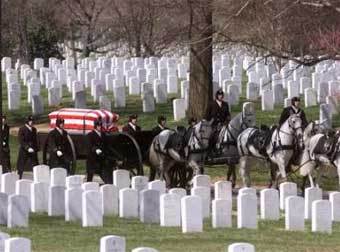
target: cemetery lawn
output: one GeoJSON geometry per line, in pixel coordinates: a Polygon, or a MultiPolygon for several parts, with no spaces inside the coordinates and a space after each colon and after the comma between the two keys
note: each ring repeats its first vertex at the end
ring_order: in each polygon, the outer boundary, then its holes
{"type": "Polygon", "coordinates": [[[310,232],[311,226],[308,221],[306,227],[306,232],[290,232],[284,230],[284,218],[277,222],[265,221],[259,221],[259,230],[236,229],[236,217],[234,212],[233,221],[233,228],[223,229],[212,229],[210,219],[205,221],[203,233],[193,234],[182,234],[181,228],[171,228],[161,227],[157,224],[152,225],[143,224],[136,219],[132,220],[127,220],[116,217],[104,218],[104,227],[92,228],[81,228],[81,223],[66,223],[63,218],[32,214],[30,215],[29,228],[25,229],[11,229],[1,228],[1,231],[9,233],[12,236],[19,236],[28,238],[32,240],[32,247],[34,252],[69,252],[73,251],[90,252],[99,251],[99,242],[101,237],[107,235],[117,235],[126,237],[127,251],[140,246],[147,246],[155,248],[162,252],[189,252],[187,251],[204,252],[208,251],[215,252],[225,252],[228,245],[235,242],[248,242],[255,245],[256,251],[263,252],[289,252],[303,252],[307,251],[324,252],[340,251],[340,223],[333,225],[333,234],[314,234],[310,232]]]}

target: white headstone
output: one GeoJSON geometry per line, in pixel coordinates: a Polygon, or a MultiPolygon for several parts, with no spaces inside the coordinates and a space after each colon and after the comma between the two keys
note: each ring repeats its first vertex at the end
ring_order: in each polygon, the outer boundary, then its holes
{"type": "Polygon", "coordinates": [[[121,189],[125,188],[129,188],[131,183],[130,176],[130,174],[128,170],[118,169],[113,172],[113,176],[114,184],[117,188],[121,189]]]}
{"type": "Polygon", "coordinates": [[[119,217],[124,218],[137,218],[138,216],[138,191],[134,189],[128,188],[124,188],[119,191],[119,217]]]}
{"type": "Polygon", "coordinates": [[[286,230],[295,231],[304,231],[304,214],[305,210],[304,205],[304,200],[302,197],[296,196],[289,196],[285,198],[285,222],[286,230]]]}
{"type": "Polygon", "coordinates": [[[147,189],[148,185],[148,178],[144,176],[135,176],[133,177],[132,178],[131,187],[139,192],[145,189],[147,189]]]}
{"type": "Polygon", "coordinates": [[[7,225],[7,221],[8,207],[8,195],[5,193],[0,193],[0,224],[3,225],[7,225]]]}
{"type": "Polygon", "coordinates": [[[332,220],[335,222],[340,222],[340,192],[333,192],[329,194],[329,199],[331,203],[332,209],[332,220]]]}
{"type": "Polygon", "coordinates": [[[83,190],[79,187],[75,187],[77,188],[66,189],[65,192],[65,221],[72,221],[81,220],[82,218],[82,208],[79,206],[82,206],[82,196],[83,190]]]}
{"type": "Polygon", "coordinates": [[[140,192],[140,221],[144,223],[159,223],[160,219],[160,195],[159,191],[152,189],[146,189],[141,191],[140,192]]]}
{"type": "Polygon", "coordinates": [[[6,173],[1,175],[1,192],[8,194],[8,195],[15,194],[16,181],[19,180],[19,176],[15,173],[13,172],[11,173],[6,173]]]}
{"type": "Polygon", "coordinates": [[[280,209],[283,210],[285,209],[285,199],[289,196],[296,196],[297,194],[297,186],[295,183],[289,182],[283,182],[285,183],[281,183],[279,187],[280,195],[280,209]]]}
{"type": "Polygon", "coordinates": [[[186,191],[184,188],[173,188],[169,190],[169,194],[177,194],[182,198],[186,196],[187,196],[187,192],[186,191]]]}
{"type": "Polygon", "coordinates": [[[202,214],[203,218],[207,218],[210,217],[210,212],[211,198],[211,194],[210,187],[200,186],[196,186],[198,187],[193,187],[191,190],[191,195],[195,196],[199,196],[201,198],[202,206],[202,214]]]}
{"type": "Polygon", "coordinates": [[[108,184],[107,184],[100,186],[100,191],[102,195],[103,201],[102,200],[103,206],[102,205],[104,217],[105,216],[116,215],[118,215],[119,211],[119,190],[116,186],[108,184]]]}
{"type": "Polygon", "coordinates": [[[305,219],[310,219],[312,215],[312,205],[313,201],[322,199],[322,190],[319,188],[315,187],[305,188],[305,219]]]}
{"type": "Polygon", "coordinates": [[[152,181],[148,183],[148,189],[153,189],[159,191],[160,195],[164,194],[166,191],[166,186],[165,181],[159,180],[154,180],[156,181],[152,181]]]}
{"type": "Polygon", "coordinates": [[[31,205],[31,185],[33,182],[33,181],[25,179],[21,179],[16,181],[16,194],[18,195],[22,195],[27,197],[29,204],[30,207],[31,205]]]}
{"type": "Polygon", "coordinates": [[[277,220],[280,218],[279,195],[279,194],[278,190],[272,189],[262,189],[260,193],[260,197],[261,197],[260,201],[261,205],[261,219],[270,220],[277,220]]]}
{"type": "Polygon", "coordinates": [[[103,226],[103,216],[102,201],[103,201],[101,193],[97,191],[84,191],[82,195],[82,226],[84,227],[97,226],[103,226]]]}
{"type": "Polygon", "coordinates": [[[193,186],[194,187],[202,186],[206,187],[210,187],[211,186],[210,183],[210,177],[207,175],[198,175],[194,176],[192,180],[193,186]]]}
{"type": "Polygon", "coordinates": [[[81,186],[84,191],[89,191],[91,190],[100,192],[99,191],[99,183],[97,182],[86,182],[81,185],[81,186]]]}
{"type": "Polygon", "coordinates": [[[317,104],[317,97],[315,89],[311,88],[306,88],[304,92],[304,101],[306,109],[307,107],[316,106],[317,104]]]}
{"type": "Polygon", "coordinates": [[[45,183],[50,184],[50,170],[49,166],[45,165],[38,165],[33,167],[33,181],[36,183],[41,182],[45,183]]]}
{"type": "Polygon", "coordinates": [[[10,238],[5,240],[5,248],[4,252],[31,252],[31,242],[30,240],[26,238],[14,237],[15,238],[10,238]]]}
{"type": "Polygon", "coordinates": [[[264,90],[262,94],[261,101],[261,107],[262,111],[272,111],[274,109],[273,92],[272,90],[264,90]]]}
{"type": "Polygon", "coordinates": [[[228,252],[255,252],[255,248],[254,245],[247,243],[234,243],[228,246],[228,252]]]}
{"type": "Polygon", "coordinates": [[[80,175],[74,175],[66,177],[66,188],[68,189],[77,188],[81,188],[81,186],[83,183],[83,177],[80,175]]]}
{"type": "Polygon", "coordinates": [[[185,113],[185,99],[174,99],[173,102],[173,106],[174,120],[177,121],[178,121],[185,118],[186,114],[185,113]]]}
{"type": "Polygon", "coordinates": [[[181,196],[178,194],[164,194],[160,196],[160,225],[163,226],[175,227],[181,225],[181,196]]]}
{"type": "Polygon", "coordinates": [[[8,200],[7,225],[8,228],[21,227],[28,227],[29,211],[29,204],[26,196],[18,195],[11,195],[8,200]]]}
{"type": "Polygon", "coordinates": [[[203,230],[203,225],[202,206],[202,202],[201,197],[195,196],[186,196],[181,199],[181,214],[182,232],[185,233],[198,232],[202,232],[203,230]]]}
{"type": "Polygon", "coordinates": [[[65,188],[66,182],[67,173],[66,169],[62,168],[53,168],[51,171],[50,175],[51,179],[50,184],[52,186],[64,186],[65,188]]]}
{"type": "Polygon", "coordinates": [[[51,216],[64,216],[65,212],[65,187],[63,186],[51,186],[49,189],[48,208],[48,215],[51,216]]]}
{"type": "Polygon", "coordinates": [[[231,227],[232,225],[232,200],[230,199],[214,199],[212,203],[212,224],[213,228],[218,228],[231,227]]]}
{"type": "Polygon", "coordinates": [[[327,200],[317,200],[312,203],[312,218],[311,216],[312,222],[312,232],[317,232],[332,233],[332,211],[331,202],[327,200]]]}
{"type": "Polygon", "coordinates": [[[257,227],[257,199],[256,195],[252,194],[239,194],[237,198],[237,224],[238,228],[245,228],[256,229],[257,227]]]}
{"type": "Polygon", "coordinates": [[[103,237],[100,239],[100,252],[126,252],[126,242],[124,237],[116,236],[112,235],[108,235],[103,237]]]}

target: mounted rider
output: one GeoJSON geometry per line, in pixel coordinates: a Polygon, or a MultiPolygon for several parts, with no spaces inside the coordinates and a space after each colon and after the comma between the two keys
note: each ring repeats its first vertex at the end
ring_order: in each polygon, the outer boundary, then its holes
{"type": "Polygon", "coordinates": [[[228,125],[231,119],[231,117],[228,104],[224,99],[224,93],[222,89],[220,89],[216,92],[214,101],[210,103],[207,111],[206,120],[209,121],[213,120],[212,123],[213,132],[214,132],[212,137],[211,146],[214,146],[211,151],[216,151],[215,148],[218,141],[219,135],[220,132],[223,127],[223,126],[228,125]]]}
{"type": "Polygon", "coordinates": [[[212,119],[214,120],[212,125],[218,132],[222,127],[223,125],[227,125],[230,122],[231,118],[228,102],[224,101],[224,93],[222,89],[220,89],[216,92],[214,101],[209,104],[206,117],[206,120],[209,121],[212,119]]]}
{"type": "Polygon", "coordinates": [[[284,108],[281,114],[279,121],[279,127],[293,114],[298,114],[300,117],[302,121],[302,128],[304,129],[306,128],[308,124],[305,113],[304,112],[300,107],[300,98],[298,97],[293,97],[291,100],[291,106],[284,108]]]}

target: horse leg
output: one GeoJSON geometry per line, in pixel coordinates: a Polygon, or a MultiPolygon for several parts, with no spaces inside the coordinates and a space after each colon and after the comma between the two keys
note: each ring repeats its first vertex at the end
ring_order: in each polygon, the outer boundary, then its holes
{"type": "MultiPolygon", "coordinates": [[[[275,164],[271,163],[269,165],[269,174],[270,172],[269,177],[270,177],[269,180],[268,188],[272,188],[274,184],[276,185],[277,170],[277,166],[275,164]]],[[[268,166],[268,165],[269,164],[265,165],[268,166]]]]}
{"type": "Polygon", "coordinates": [[[236,169],[235,165],[228,165],[227,180],[227,181],[231,181],[232,183],[232,188],[235,188],[236,180],[236,169]]]}
{"type": "Polygon", "coordinates": [[[308,176],[310,183],[310,187],[315,187],[314,181],[313,177],[311,173],[309,173],[308,176]]]}
{"type": "Polygon", "coordinates": [[[249,170],[247,163],[247,159],[246,157],[242,157],[240,160],[240,175],[242,179],[243,183],[243,186],[248,187],[250,187],[251,183],[250,181],[249,170]]]}

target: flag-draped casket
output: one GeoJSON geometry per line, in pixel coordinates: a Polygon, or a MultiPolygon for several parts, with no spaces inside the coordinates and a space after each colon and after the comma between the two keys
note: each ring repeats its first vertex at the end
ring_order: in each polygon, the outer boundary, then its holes
{"type": "Polygon", "coordinates": [[[64,108],[57,111],[55,111],[49,114],[50,124],[50,128],[54,128],[56,123],[56,118],[62,118],[65,122],[64,127],[68,132],[73,133],[82,134],[87,133],[94,128],[94,120],[101,119],[103,123],[103,131],[108,132],[113,132],[118,131],[117,122],[119,118],[119,115],[103,109],[99,110],[86,109],[64,108]]]}

